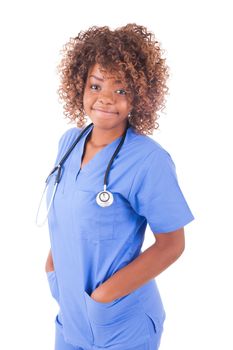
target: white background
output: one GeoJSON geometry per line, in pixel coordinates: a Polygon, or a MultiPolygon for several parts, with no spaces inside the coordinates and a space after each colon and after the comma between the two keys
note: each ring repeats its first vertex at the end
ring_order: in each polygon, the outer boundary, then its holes
{"type": "MultiPolygon", "coordinates": [[[[45,179],[51,169],[56,156],[58,140],[64,131],[73,126],[64,118],[62,105],[58,103],[56,66],[60,58],[59,51],[69,38],[93,25],[107,25],[114,28],[133,22],[147,26],[161,42],[171,70],[170,89],[166,110],[159,119],[160,131],[155,131],[153,136],[171,155],[175,163],[181,188],[196,220],[186,226],[186,249],[180,259],[157,278],[167,315],[160,350],[232,349],[232,232],[232,141],[232,64],[233,60],[232,47],[230,1],[121,1],[30,1],[2,1],[0,10],[1,40],[0,66],[1,112],[1,221],[0,264],[1,268],[0,327],[0,349],[52,350],[54,341],[54,318],[59,308],[50,294],[44,268],[50,245],[47,225],[38,229],[35,224],[35,214],[45,179]]],[[[143,250],[153,242],[153,237],[148,228],[143,250]]]]}

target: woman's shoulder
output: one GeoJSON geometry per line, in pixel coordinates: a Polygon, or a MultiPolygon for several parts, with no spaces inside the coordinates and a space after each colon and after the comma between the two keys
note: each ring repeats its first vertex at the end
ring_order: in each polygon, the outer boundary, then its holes
{"type": "Polygon", "coordinates": [[[75,140],[76,137],[80,134],[83,129],[84,128],[72,127],[68,129],[61,135],[61,136],[59,140],[59,146],[60,148],[63,144],[66,145],[71,142],[75,140]]]}
{"type": "Polygon", "coordinates": [[[158,156],[163,157],[161,156],[171,155],[168,151],[165,146],[164,146],[156,140],[151,136],[147,135],[136,134],[134,131],[134,136],[132,144],[136,152],[141,158],[145,158],[151,155],[152,156],[158,156]]]}
{"type": "Polygon", "coordinates": [[[72,127],[68,129],[63,132],[60,139],[64,138],[63,139],[69,138],[73,136],[75,136],[79,134],[80,134],[83,129],[84,128],[72,127]]]}
{"type": "Polygon", "coordinates": [[[81,128],[76,127],[72,127],[63,132],[59,139],[58,144],[58,157],[62,154],[66,152],[68,149],[74,142],[83,129],[81,128]]]}

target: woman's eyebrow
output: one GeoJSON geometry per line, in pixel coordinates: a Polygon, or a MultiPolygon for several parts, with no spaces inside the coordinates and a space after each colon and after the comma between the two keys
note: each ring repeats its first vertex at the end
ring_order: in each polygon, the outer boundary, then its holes
{"type": "MultiPolygon", "coordinates": [[[[90,75],[89,77],[93,77],[98,80],[100,81],[104,81],[105,80],[101,78],[94,75],[90,75]]],[[[115,83],[116,84],[120,84],[123,82],[120,80],[115,80],[114,84],[115,83]]]]}

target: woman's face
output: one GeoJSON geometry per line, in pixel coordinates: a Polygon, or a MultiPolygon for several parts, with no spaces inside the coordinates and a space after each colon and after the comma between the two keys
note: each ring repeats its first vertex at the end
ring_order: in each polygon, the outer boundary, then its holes
{"type": "Polygon", "coordinates": [[[125,82],[114,76],[105,70],[102,69],[100,65],[96,64],[91,68],[89,70],[87,80],[85,86],[83,100],[84,109],[89,118],[91,119],[94,125],[103,126],[115,127],[120,125],[125,126],[127,121],[128,115],[132,108],[130,96],[126,93],[126,86],[125,82]]]}

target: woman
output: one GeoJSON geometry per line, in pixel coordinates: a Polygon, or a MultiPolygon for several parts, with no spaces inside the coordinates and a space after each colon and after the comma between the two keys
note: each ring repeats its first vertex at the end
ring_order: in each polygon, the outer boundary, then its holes
{"type": "Polygon", "coordinates": [[[63,165],[50,175],[47,200],[49,204],[57,171],[62,171],[48,217],[51,248],[46,263],[46,270],[51,291],[60,308],[55,320],[56,328],[55,350],[86,350],[93,349],[126,350],[155,350],[159,348],[165,313],[155,279],[158,275],[179,258],[184,249],[184,226],[194,219],[178,183],[175,165],[169,153],[157,142],[149,137],[157,127],[158,111],[163,107],[167,88],[168,69],[162,56],[159,44],[145,27],[134,24],[130,24],[112,31],[107,27],[93,27],[73,38],[65,45],[62,59],[58,67],[61,79],[59,95],[64,102],[65,116],[78,125],[66,131],[60,139],[55,166],[63,159],[63,165]],[[147,250],[141,251],[147,222],[156,240],[147,250]],[[87,115],[93,123],[86,126],[87,115]],[[72,147],[78,137],[78,144],[72,147]]]}

